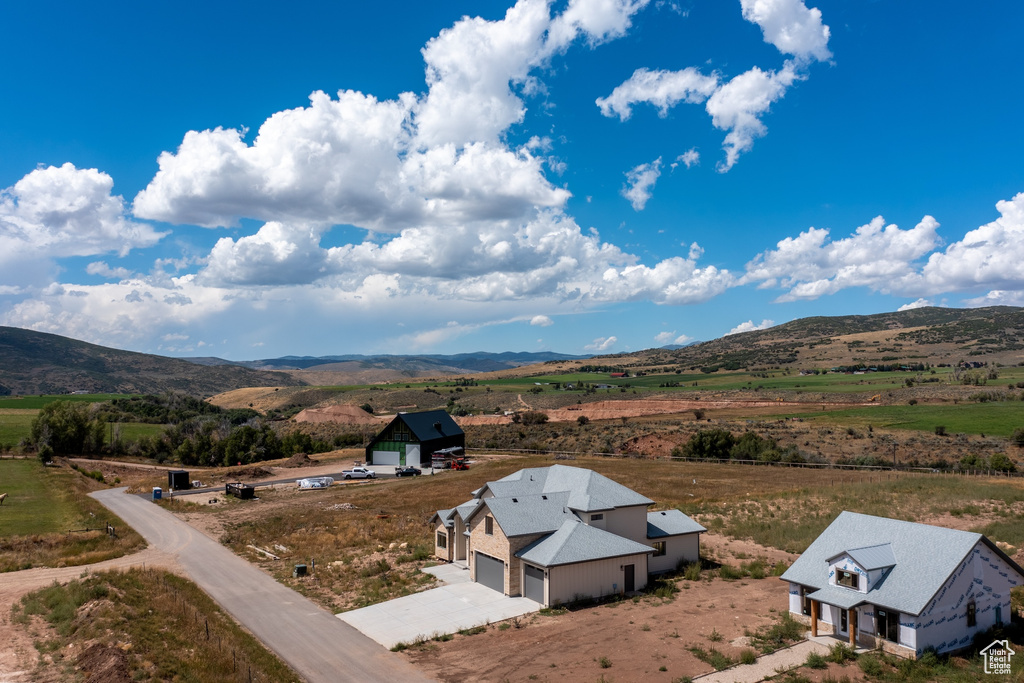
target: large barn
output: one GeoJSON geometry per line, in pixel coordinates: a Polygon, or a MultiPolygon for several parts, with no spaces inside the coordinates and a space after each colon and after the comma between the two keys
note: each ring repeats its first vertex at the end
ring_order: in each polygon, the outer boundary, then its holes
{"type": "Polygon", "coordinates": [[[366,448],[366,463],[374,465],[418,466],[429,466],[431,462],[431,455],[434,451],[455,446],[465,447],[465,434],[445,410],[433,410],[433,411],[400,413],[374,438],[366,448]]]}

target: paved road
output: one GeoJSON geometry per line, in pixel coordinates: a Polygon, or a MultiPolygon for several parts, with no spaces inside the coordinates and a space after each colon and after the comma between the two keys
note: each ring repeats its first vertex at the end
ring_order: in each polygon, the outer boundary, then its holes
{"type": "Polygon", "coordinates": [[[399,656],[389,651],[308,599],[281,584],[165,510],[139,496],[127,495],[122,488],[98,491],[90,494],[140,533],[155,548],[173,554],[192,580],[309,683],[347,681],[417,682],[430,680],[399,656]]]}

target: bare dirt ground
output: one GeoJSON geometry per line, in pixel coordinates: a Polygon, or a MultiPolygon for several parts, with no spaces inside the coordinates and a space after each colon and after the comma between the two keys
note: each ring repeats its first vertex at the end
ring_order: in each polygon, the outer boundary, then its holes
{"type": "Polygon", "coordinates": [[[92,565],[62,568],[41,568],[3,574],[0,583],[0,643],[6,644],[0,650],[0,681],[15,683],[33,680],[32,673],[39,656],[33,644],[34,638],[24,627],[11,622],[11,608],[22,596],[57,582],[66,582],[83,576],[89,573],[133,567],[160,567],[176,573],[181,573],[181,569],[172,555],[152,549],[147,549],[138,553],[92,565]]]}
{"type": "Polygon", "coordinates": [[[446,682],[543,680],[547,681],[607,680],[624,681],[670,681],[711,672],[714,668],[695,657],[689,647],[714,648],[736,660],[748,644],[746,633],[770,625],[789,607],[786,586],[777,579],[726,581],[717,578],[710,581],[679,581],[681,589],[673,601],[647,597],[572,611],[554,616],[534,615],[521,621],[520,627],[490,628],[484,633],[470,636],[458,635],[449,642],[433,642],[406,651],[407,658],[428,674],[446,682]]]}
{"type": "Polygon", "coordinates": [[[341,404],[337,404],[322,408],[306,408],[294,416],[295,422],[307,422],[312,423],[331,422],[341,424],[373,424],[380,425],[394,416],[379,416],[368,413],[358,406],[341,404]]]}
{"type": "MultiPolygon", "coordinates": [[[[820,408],[821,402],[765,401],[743,399],[727,400],[634,400],[599,401],[574,405],[565,408],[541,409],[548,415],[549,422],[575,422],[582,416],[590,420],[606,420],[691,413],[695,410],[715,410],[717,416],[728,417],[731,411],[736,414],[749,415],[754,410],[763,415],[773,415],[781,413],[791,413],[820,408]]],[[[512,424],[512,416],[496,415],[482,415],[455,418],[460,425],[479,425],[512,424]]],[[[827,402],[828,407],[837,410],[875,404],[859,402],[827,402]]],[[[520,395],[519,399],[524,409],[531,409],[520,395]]]]}

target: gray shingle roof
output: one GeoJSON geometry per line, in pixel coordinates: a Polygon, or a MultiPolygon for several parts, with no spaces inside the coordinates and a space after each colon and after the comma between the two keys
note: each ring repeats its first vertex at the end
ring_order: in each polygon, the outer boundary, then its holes
{"type": "Polygon", "coordinates": [[[438,519],[444,523],[444,526],[450,528],[454,526],[454,521],[452,518],[453,509],[449,509],[437,510],[435,514],[430,521],[432,522],[436,519],[438,519]]]}
{"type": "Polygon", "coordinates": [[[810,594],[807,597],[844,609],[849,609],[868,601],[868,595],[848,588],[836,586],[828,585],[810,594]]]}
{"type": "Polygon", "coordinates": [[[453,508],[462,519],[464,523],[475,510],[481,505],[482,501],[474,499],[453,508]]]}
{"type": "MultiPolygon", "coordinates": [[[[889,544],[895,564],[882,581],[878,583],[866,594],[846,589],[842,595],[851,594],[860,600],[908,614],[919,615],[950,576],[965,559],[980,540],[1024,577],[1024,572],[992,544],[980,534],[843,511],[808,548],[782,576],[782,580],[821,590],[828,586],[828,561],[845,552],[861,550],[875,563],[882,551],[870,549],[889,544]]],[[[833,595],[831,590],[821,595],[833,595]]]]}
{"type": "Polygon", "coordinates": [[[647,538],[652,539],[676,535],[705,532],[707,529],[677,509],[665,511],[648,512],[647,517],[647,538]]]}
{"type": "Polygon", "coordinates": [[[559,528],[566,519],[578,519],[566,506],[569,495],[565,492],[549,494],[522,495],[505,498],[488,498],[483,500],[483,504],[488,507],[504,534],[509,537],[552,532],[559,528]]]}
{"type": "MultiPolygon", "coordinates": [[[[862,569],[869,571],[893,566],[897,563],[890,543],[886,543],[878,545],[862,548],[852,549],[845,551],[862,569]]],[[[829,562],[836,558],[827,558],[829,562]]]]}
{"type": "Polygon", "coordinates": [[[523,469],[497,481],[488,483],[485,488],[489,489],[497,499],[523,495],[568,492],[568,507],[574,510],[586,512],[608,510],[620,507],[640,505],[651,505],[654,501],[602,475],[587,469],[558,465],[548,467],[523,469]]]}
{"type": "Polygon", "coordinates": [[[580,562],[653,552],[653,548],[597,528],[586,525],[574,518],[565,520],[555,532],[530,544],[517,553],[516,556],[534,565],[549,567],[580,562]]]}

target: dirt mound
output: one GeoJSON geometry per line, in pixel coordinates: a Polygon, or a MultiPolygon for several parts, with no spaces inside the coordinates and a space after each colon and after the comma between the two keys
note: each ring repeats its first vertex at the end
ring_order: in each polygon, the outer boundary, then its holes
{"type": "Polygon", "coordinates": [[[126,653],[119,648],[98,643],[94,643],[77,658],[76,665],[85,675],[86,680],[107,683],[128,683],[132,681],[129,671],[126,653]]]}
{"type": "Polygon", "coordinates": [[[227,479],[230,481],[238,481],[244,479],[258,479],[272,476],[273,472],[265,467],[257,466],[233,470],[227,479]]]}
{"type": "Polygon", "coordinates": [[[296,453],[279,466],[285,468],[296,468],[313,466],[319,464],[304,453],[296,453]]]}
{"type": "Polygon", "coordinates": [[[326,422],[345,424],[379,424],[382,419],[366,412],[362,408],[352,405],[339,404],[321,408],[308,408],[298,413],[293,419],[297,422],[319,423],[326,422]]]}

